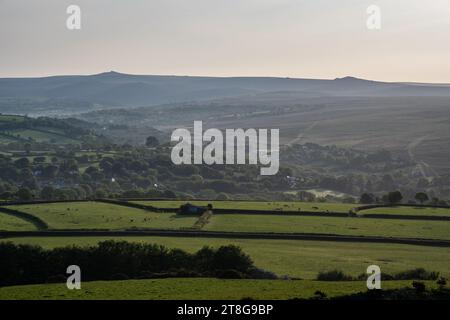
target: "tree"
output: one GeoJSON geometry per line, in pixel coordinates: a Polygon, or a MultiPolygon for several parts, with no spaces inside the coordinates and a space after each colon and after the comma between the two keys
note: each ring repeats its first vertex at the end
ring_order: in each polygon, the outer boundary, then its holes
{"type": "Polygon", "coordinates": [[[33,197],[32,193],[31,192],[28,188],[20,188],[17,193],[17,196],[20,200],[25,201],[31,200],[33,197]]]}
{"type": "Polygon", "coordinates": [[[159,144],[159,142],[157,138],[153,136],[149,136],[148,138],[147,136],[146,142],[146,146],[149,147],[157,147],[159,144]]]}
{"type": "Polygon", "coordinates": [[[403,198],[403,196],[400,191],[393,191],[388,193],[387,199],[390,204],[396,204],[400,202],[403,198]]]}
{"type": "Polygon", "coordinates": [[[24,168],[29,167],[30,163],[31,162],[27,159],[29,158],[21,158],[17,160],[14,163],[17,168],[24,168]]]}
{"type": "Polygon", "coordinates": [[[46,187],[43,187],[40,193],[40,195],[41,199],[48,200],[52,200],[54,197],[54,193],[55,191],[53,187],[49,186],[44,186],[46,187]]]}
{"type": "Polygon", "coordinates": [[[422,204],[427,201],[429,200],[429,198],[427,194],[423,192],[418,192],[417,194],[416,192],[415,199],[418,201],[422,204]]]}
{"type": "Polygon", "coordinates": [[[371,204],[375,203],[376,200],[374,195],[370,193],[363,193],[360,198],[360,201],[358,201],[362,204],[371,204]]]}

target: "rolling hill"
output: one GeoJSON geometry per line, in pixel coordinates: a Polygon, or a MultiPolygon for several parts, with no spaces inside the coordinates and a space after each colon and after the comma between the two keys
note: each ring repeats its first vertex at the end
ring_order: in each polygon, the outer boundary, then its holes
{"type": "Polygon", "coordinates": [[[17,113],[59,113],[71,114],[104,108],[121,107],[136,107],[179,102],[215,99],[227,97],[235,97],[267,93],[291,92],[304,95],[325,96],[371,96],[382,97],[405,96],[443,96],[450,97],[450,87],[445,85],[418,84],[377,82],[350,77],[339,78],[332,80],[264,77],[206,77],[182,76],[138,75],[123,74],[112,71],[94,75],[83,75],[57,76],[38,78],[0,78],[0,109],[4,112],[10,112],[14,105],[17,113]]]}

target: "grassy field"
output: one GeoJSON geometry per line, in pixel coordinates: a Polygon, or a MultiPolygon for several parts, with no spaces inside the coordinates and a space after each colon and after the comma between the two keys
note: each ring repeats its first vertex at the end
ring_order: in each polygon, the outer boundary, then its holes
{"type": "Polygon", "coordinates": [[[22,219],[0,212],[0,231],[31,231],[36,230],[36,227],[31,223],[22,219]]]}
{"type": "Polygon", "coordinates": [[[450,240],[450,222],[432,221],[404,220],[377,219],[365,218],[329,217],[289,216],[262,215],[217,214],[212,216],[208,224],[202,229],[214,231],[238,231],[261,232],[287,232],[335,234],[344,235],[398,237],[440,239],[450,240]]]}
{"type": "Polygon", "coordinates": [[[23,116],[15,115],[6,115],[0,114],[0,122],[23,122],[25,118],[23,116]]]}
{"type": "Polygon", "coordinates": [[[407,215],[412,215],[433,216],[450,216],[450,209],[440,208],[434,208],[426,207],[428,208],[420,207],[403,207],[387,207],[377,208],[359,211],[358,215],[371,214],[384,214],[407,215]]]}
{"type": "Polygon", "coordinates": [[[18,244],[28,244],[39,245],[45,248],[52,248],[70,245],[87,246],[109,239],[161,244],[171,248],[179,248],[189,252],[195,252],[206,245],[216,247],[223,245],[232,244],[239,246],[254,260],[256,266],[274,272],[278,275],[287,275],[304,279],[314,279],[320,271],[328,271],[334,269],[339,269],[350,275],[356,276],[365,272],[368,266],[374,264],[379,265],[382,271],[388,273],[394,273],[421,267],[430,270],[437,271],[450,278],[450,248],[431,247],[395,244],[353,243],[314,241],[282,240],[217,239],[213,238],[185,238],[163,237],[47,237],[45,238],[21,238],[3,239],[3,241],[11,241],[18,244]]]}
{"type": "MultiPolygon", "coordinates": [[[[225,300],[249,298],[256,299],[275,299],[311,298],[317,290],[324,292],[328,297],[332,297],[367,291],[365,281],[325,282],[306,280],[295,281],[283,280],[224,280],[204,278],[200,279],[190,279],[182,278],[177,279],[128,280],[124,281],[106,281],[84,282],[80,290],[68,290],[65,284],[48,284],[6,287],[0,288],[0,300],[21,300],[46,299],[50,300],[71,299],[82,299],[86,300],[93,299],[139,300],[143,299],[150,300],[190,300],[221,299],[225,300]]],[[[385,281],[381,283],[383,289],[393,289],[411,287],[412,281],[385,281]]],[[[426,281],[427,288],[434,288],[437,286],[431,281],[426,281]]]]}
{"type": "Polygon", "coordinates": [[[9,208],[28,213],[40,218],[48,224],[51,229],[124,229],[136,227],[139,228],[155,228],[174,229],[192,227],[198,217],[186,216],[178,216],[173,213],[158,213],[148,212],[143,210],[110,204],[95,202],[74,202],[72,203],[59,203],[32,205],[21,205],[9,206],[9,208]]]}
{"type": "Polygon", "coordinates": [[[78,141],[58,134],[54,134],[50,132],[45,132],[37,130],[27,129],[23,130],[18,130],[12,131],[12,134],[21,138],[26,139],[32,138],[34,141],[39,142],[51,142],[65,144],[70,144],[78,142],[78,141]]]}
{"type": "Polygon", "coordinates": [[[159,207],[170,208],[177,208],[181,205],[189,202],[193,204],[205,206],[210,203],[213,205],[213,208],[234,209],[269,210],[292,211],[302,211],[323,212],[327,211],[334,212],[341,212],[348,213],[356,205],[352,204],[332,203],[297,202],[269,202],[247,201],[132,201],[132,202],[159,207]]]}

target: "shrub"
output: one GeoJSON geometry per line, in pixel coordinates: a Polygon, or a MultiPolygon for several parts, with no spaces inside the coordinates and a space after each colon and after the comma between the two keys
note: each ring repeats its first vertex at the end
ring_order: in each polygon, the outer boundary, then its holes
{"type": "Polygon", "coordinates": [[[421,293],[425,292],[426,288],[425,284],[422,282],[417,281],[413,281],[412,285],[413,287],[417,292],[417,293],[421,293]]]}
{"type": "Polygon", "coordinates": [[[436,282],[439,287],[440,290],[443,290],[447,284],[447,280],[445,278],[441,277],[442,278],[439,278],[437,282],[436,282]]]}
{"type": "Polygon", "coordinates": [[[331,270],[333,271],[328,271],[320,272],[317,277],[317,280],[322,281],[347,281],[354,280],[351,276],[344,274],[342,271],[338,270],[331,270]]]}
{"type": "Polygon", "coordinates": [[[228,269],[226,270],[217,270],[216,273],[216,277],[220,279],[244,279],[245,277],[246,276],[242,273],[236,270],[232,269],[228,269]]]}
{"type": "Polygon", "coordinates": [[[123,273],[118,273],[113,275],[112,274],[111,280],[128,280],[129,278],[129,276],[123,273]]]}
{"type": "Polygon", "coordinates": [[[212,265],[213,269],[219,270],[220,269],[224,270],[229,269],[234,269],[240,272],[247,272],[249,268],[253,266],[253,263],[251,259],[248,255],[244,253],[240,247],[233,245],[229,245],[227,246],[222,246],[218,248],[213,257],[212,265]]]}
{"type": "Polygon", "coordinates": [[[395,280],[436,280],[440,277],[438,272],[428,271],[423,268],[417,268],[415,269],[409,270],[395,274],[394,277],[395,280]]]}
{"type": "Polygon", "coordinates": [[[323,292],[319,290],[315,291],[313,299],[325,299],[327,297],[326,293],[323,292]]]}
{"type": "Polygon", "coordinates": [[[275,273],[261,269],[254,267],[252,268],[250,268],[248,272],[249,277],[253,279],[278,279],[278,277],[275,273]]]}

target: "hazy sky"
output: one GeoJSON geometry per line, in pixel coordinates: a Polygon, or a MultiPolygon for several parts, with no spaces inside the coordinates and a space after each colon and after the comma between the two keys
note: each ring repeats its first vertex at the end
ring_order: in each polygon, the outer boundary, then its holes
{"type": "Polygon", "coordinates": [[[365,78],[391,81],[450,82],[450,0],[206,0],[0,0],[0,77],[25,76],[41,76],[63,74],[90,74],[113,70],[126,73],[228,76],[270,76],[320,78],[332,78],[350,75],[365,78]],[[66,8],[71,4],[80,5],[82,13],[82,29],[74,31],[66,29],[66,8]],[[382,29],[378,31],[366,29],[367,7],[372,4],[380,5],[382,16],[382,29]]]}

